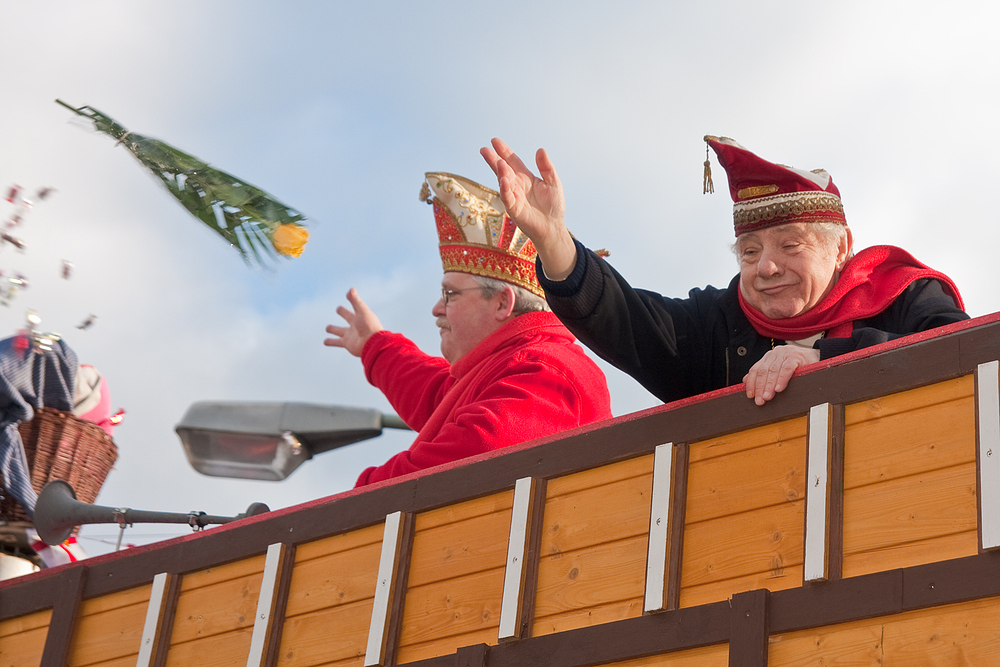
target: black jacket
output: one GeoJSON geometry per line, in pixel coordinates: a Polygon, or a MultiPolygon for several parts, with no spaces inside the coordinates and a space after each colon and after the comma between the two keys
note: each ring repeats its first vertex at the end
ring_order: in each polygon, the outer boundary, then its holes
{"type": "MultiPolygon", "coordinates": [[[[632,288],[610,265],[576,241],[578,257],[573,273],[563,281],[546,280],[539,261],[535,269],[553,312],[589,349],[634,378],[664,403],[742,382],[747,372],[774,344],[784,344],[758,334],[743,314],[738,301],[738,274],[725,290],[712,287],[691,290],[687,299],[669,298],[653,292],[632,288]]],[[[886,310],[871,318],[855,322],[851,338],[820,339],[815,345],[824,359],[953,322],[969,319],[935,279],[920,279],[909,286],[886,310]]]]}

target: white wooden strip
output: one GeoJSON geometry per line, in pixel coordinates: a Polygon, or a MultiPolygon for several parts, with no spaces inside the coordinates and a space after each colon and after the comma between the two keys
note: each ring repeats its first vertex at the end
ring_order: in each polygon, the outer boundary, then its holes
{"type": "Polygon", "coordinates": [[[672,443],[665,443],[656,447],[654,454],[653,477],[645,589],[644,608],[646,613],[665,609],[667,601],[666,595],[669,561],[671,500],[673,485],[672,461],[674,452],[672,443]]]}
{"type": "Polygon", "coordinates": [[[502,599],[498,641],[519,638],[522,603],[524,598],[525,564],[528,549],[530,519],[536,481],[529,477],[518,479],[515,485],[502,599]]]}
{"type": "Polygon", "coordinates": [[[280,543],[270,544],[267,550],[264,567],[247,665],[249,667],[259,667],[264,664],[267,648],[267,642],[271,629],[271,620],[274,610],[274,603],[280,576],[280,566],[285,548],[284,544],[280,543]]]}
{"type": "Polygon", "coordinates": [[[154,576],[151,589],[151,594],[147,609],[136,667],[150,667],[156,647],[156,641],[163,619],[163,614],[166,603],[166,592],[169,586],[171,574],[166,573],[160,573],[154,576]]]}
{"type": "Polygon", "coordinates": [[[978,452],[979,471],[978,490],[980,502],[980,529],[982,549],[987,550],[1000,548],[1000,362],[992,361],[978,365],[976,377],[978,452]]]}
{"type": "Polygon", "coordinates": [[[809,412],[808,435],[808,464],[806,482],[806,515],[804,555],[804,581],[824,581],[828,579],[829,490],[831,424],[832,407],[828,402],[811,408],[809,412]]]}
{"type": "Polygon", "coordinates": [[[371,621],[364,663],[365,667],[384,666],[386,657],[385,652],[388,626],[396,576],[401,536],[403,525],[401,512],[397,511],[386,517],[371,621]]]}

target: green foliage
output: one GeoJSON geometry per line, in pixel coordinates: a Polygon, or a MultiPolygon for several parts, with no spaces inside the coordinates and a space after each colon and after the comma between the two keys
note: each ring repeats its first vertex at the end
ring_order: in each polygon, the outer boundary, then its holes
{"type": "Polygon", "coordinates": [[[161,141],[130,132],[110,117],[89,106],[74,108],[60,100],[56,101],[74,112],[93,121],[97,130],[118,140],[149,170],[154,174],[189,212],[229,242],[249,264],[252,256],[261,267],[291,253],[279,244],[275,245],[274,232],[283,225],[304,227],[304,216],[280,202],[262,190],[208,164],[161,141]]]}

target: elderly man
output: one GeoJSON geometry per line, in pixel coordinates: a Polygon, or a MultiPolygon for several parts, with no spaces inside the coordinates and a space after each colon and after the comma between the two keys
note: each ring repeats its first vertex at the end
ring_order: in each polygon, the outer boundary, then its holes
{"type": "MultiPolygon", "coordinates": [[[[544,149],[535,154],[540,179],[499,138],[481,152],[498,177],[502,201],[513,220],[534,242],[538,251],[539,278],[553,311],[590,348],[637,380],[664,402],[743,382],[748,396],[760,406],[785,389],[794,371],[803,365],[967,318],[958,290],[948,277],[927,267],[902,250],[888,245],[868,248],[853,256],[853,237],[845,219],[838,189],[824,170],[808,172],[767,162],[728,138],[706,137],[727,172],[734,205],[735,245],[740,271],[726,289],[692,289],[687,299],[674,299],[631,287],[611,266],[570,236],[565,224],[562,185],[544,149]]],[[[706,188],[712,181],[706,160],[706,188]]]]}
{"type": "Polygon", "coordinates": [[[440,297],[431,311],[440,329],[442,358],[428,356],[402,335],[387,332],[353,288],[346,295],[353,309],[340,306],[337,311],[348,325],[327,327],[326,345],[341,347],[362,359],[367,379],[384,393],[402,419],[418,433],[413,445],[381,466],[365,469],[356,483],[360,486],[551,434],[611,417],[609,395],[604,375],[549,309],[535,275],[535,246],[502,212],[498,193],[455,175],[429,173],[420,198],[426,201],[434,190],[433,205],[444,272],[440,297]]]}

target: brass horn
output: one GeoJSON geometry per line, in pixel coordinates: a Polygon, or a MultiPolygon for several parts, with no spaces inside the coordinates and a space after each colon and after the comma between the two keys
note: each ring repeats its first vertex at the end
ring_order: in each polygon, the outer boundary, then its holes
{"type": "Polygon", "coordinates": [[[187,524],[196,529],[212,524],[221,524],[270,511],[264,503],[252,503],[245,512],[234,517],[211,516],[201,512],[193,511],[185,514],[98,506],[78,501],[71,485],[63,480],[53,480],[46,484],[39,496],[34,511],[34,526],[40,538],[49,545],[59,545],[67,539],[75,527],[85,524],[116,523],[122,528],[135,523],[172,523],[187,524]]]}

